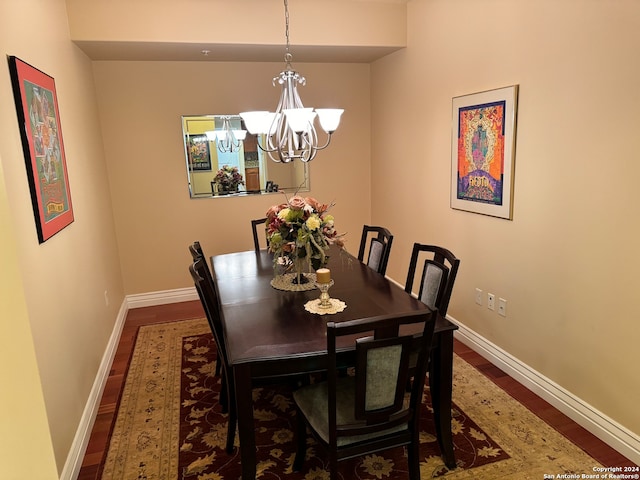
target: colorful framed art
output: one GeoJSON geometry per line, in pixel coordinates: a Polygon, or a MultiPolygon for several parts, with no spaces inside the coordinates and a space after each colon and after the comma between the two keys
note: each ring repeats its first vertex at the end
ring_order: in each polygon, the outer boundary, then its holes
{"type": "Polygon", "coordinates": [[[39,242],[44,242],[73,222],[74,218],[71,199],[55,84],[53,78],[14,56],[9,56],[9,65],[28,176],[39,242]]]}
{"type": "Polygon", "coordinates": [[[211,158],[208,138],[206,134],[192,134],[186,136],[186,141],[189,163],[189,167],[191,171],[207,171],[212,169],[211,164],[211,158]]]}
{"type": "Polygon", "coordinates": [[[453,98],[452,107],[452,149],[451,208],[508,219],[512,219],[513,181],[515,152],[515,140],[518,85],[453,98]]]}

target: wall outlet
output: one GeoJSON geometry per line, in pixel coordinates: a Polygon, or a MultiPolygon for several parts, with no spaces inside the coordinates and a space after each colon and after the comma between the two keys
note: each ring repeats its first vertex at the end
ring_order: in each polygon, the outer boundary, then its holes
{"type": "Polygon", "coordinates": [[[105,289],[104,294],[105,306],[109,307],[109,300],[108,291],[106,290],[105,289]]]}
{"type": "Polygon", "coordinates": [[[482,305],[482,298],[483,292],[481,289],[477,288],[475,290],[475,303],[479,305],[482,305]]]}
{"type": "Polygon", "coordinates": [[[503,298],[499,298],[498,305],[498,314],[502,316],[506,317],[506,313],[507,301],[504,299],[503,298]]]}
{"type": "Polygon", "coordinates": [[[490,293],[488,293],[487,296],[487,305],[488,309],[493,310],[495,310],[495,298],[494,294],[490,293]]]}

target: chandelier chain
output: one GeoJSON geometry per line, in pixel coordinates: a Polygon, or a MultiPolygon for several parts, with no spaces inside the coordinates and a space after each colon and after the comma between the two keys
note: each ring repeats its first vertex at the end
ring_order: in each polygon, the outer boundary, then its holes
{"type": "Polygon", "coordinates": [[[291,69],[292,54],[290,52],[289,22],[288,0],[284,0],[285,14],[285,28],[286,48],[286,52],[284,58],[288,69],[291,69]]]}

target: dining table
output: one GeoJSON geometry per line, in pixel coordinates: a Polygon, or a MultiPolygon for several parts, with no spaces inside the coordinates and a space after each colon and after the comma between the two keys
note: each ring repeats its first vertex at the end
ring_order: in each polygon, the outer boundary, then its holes
{"type": "MultiPolygon", "coordinates": [[[[330,297],[344,303],[344,309],[336,313],[320,315],[304,309],[307,302],[318,299],[320,292],[315,288],[303,291],[288,291],[272,285],[275,272],[273,255],[266,249],[216,255],[211,258],[212,275],[217,287],[229,365],[233,371],[243,480],[255,479],[257,466],[252,395],[253,384],[262,379],[292,375],[302,375],[326,371],[327,365],[326,321],[336,322],[390,315],[400,317],[408,313],[431,309],[397,284],[373,270],[343,249],[331,247],[327,264],[333,284],[329,290],[330,297]]],[[[429,383],[437,438],[445,464],[450,468],[455,468],[451,423],[453,363],[453,333],[458,327],[439,314],[436,323],[429,369],[429,383]]]]}

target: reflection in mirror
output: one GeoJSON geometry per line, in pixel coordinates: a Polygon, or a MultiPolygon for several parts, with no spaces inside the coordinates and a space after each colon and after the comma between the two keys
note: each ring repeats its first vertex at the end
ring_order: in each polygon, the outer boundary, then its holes
{"type": "Polygon", "coordinates": [[[235,196],[241,196],[279,191],[292,192],[309,190],[308,166],[305,162],[273,163],[258,146],[257,136],[246,133],[241,117],[237,115],[193,115],[182,117],[182,123],[189,190],[192,198],[205,198],[235,196]]]}

